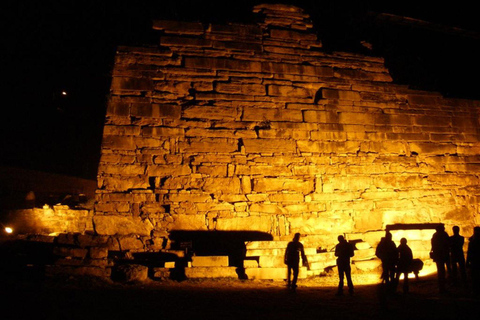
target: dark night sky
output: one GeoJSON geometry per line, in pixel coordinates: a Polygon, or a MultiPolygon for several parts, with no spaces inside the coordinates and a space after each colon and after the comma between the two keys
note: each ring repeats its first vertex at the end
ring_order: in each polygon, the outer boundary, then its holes
{"type": "MultiPolygon", "coordinates": [[[[158,1],[2,1],[0,11],[1,34],[0,64],[2,72],[2,108],[0,132],[0,165],[13,166],[95,179],[100,146],[103,119],[116,45],[156,44],[159,36],[151,30],[151,20],[162,19],[213,22],[248,22],[252,18],[251,9],[255,4],[283,1],[191,1],[184,0],[158,1]],[[62,96],[61,91],[66,91],[68,96],[62,96]]],[[[442,92],[446,95],[480,99],[478,75],[480,71],[478,39],[408,29],[419,36],[417,40],[407,37],[396,29],[365,23],[366,12],[388,13],[420,19],[450,27],[457,27],[476,32],[480,31],[477,13],[466,0],[444,5],[428,6],[410,5],[406,2],[375,4],[369,1],[346,1],[298,0],[286,2],[303,7],[312,16],[317,30],[327,50],[355,50],[360,40],[367,40],[373,43],[376,54],[386,56],[387,64],[397,82],[442,92]]]]}

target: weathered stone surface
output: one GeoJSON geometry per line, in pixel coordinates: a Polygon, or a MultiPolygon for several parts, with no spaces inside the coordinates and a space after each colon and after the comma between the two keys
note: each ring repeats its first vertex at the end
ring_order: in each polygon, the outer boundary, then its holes
{"type": "Polygon", "coordinates": [[[150,234],[154,227],[150,221],[142,219],[139,217],[124,216],[112,215],[96,215],[93,219],[96,232],[101,235],[128,235],[132,234],[137,235],[150,235],[150,234]]]}
{"type": "Polygon", "coordinates": [[[361,271],[375,271],[381,269],[381,260],[379,259],[371,259],[369,260],[355,261],[355,264],[354,262],[356,268],[361,271]]]}
{"type": "Polygon", "coordinates": [[[201,278],[233,278],[238,279],[237,268],[235,267],[190,267],[185,269],[185,276],[190,279],[201,278]]]}
{"type": "Polygon", "coordinates": [[[205,215],[201,214],[191,215],[182,214],[172,215],[173,222],[169,228],[171,230],[207,230],[207,221],[205,215]]]}
{"type": "Polygon", "coordinates": [[[192,256],[192,267],[228,267],[229,265],[229,260],[228,256],[192,256]]]}
{"type": "Polygon", "coordinates": [[[244,260],[243,261],[243,267],[246,268],[258,268],[259,266],[258,261],[256,260],[250,259],[246,259],[244,260]]]}
{"type": "Polygon", "coordinates": [[[170,268],[164,267],[166,268],[156,267],[152,269],[152,275],[153,279],[156,279],[165,280],[170,278],[171,271],[170,268]]]}
{"type": "Polygon", "coordinates": [[[105,247],[93,247],[89,248],[89,257],[93,259],[106,259],[108,256],[108,249],[105,247]]]}
{"type": "Polygon", "coordinates": [[[134,282],[145,282],[148,278],[148,267],[142,265],[130,264],[126,264],[124,265],[120,265],[113,268],[112,274],[112,278],[125,282],[129,283],[134,282]]]}
{"type": "Polygon", "coordinates": [[[80,248],[64,247],[54,247],[53,252],[54,255],[56,255],[64,257],[68,257],[84,259],[87,255],[89,250],[80,248]]]}
{"type": "MultiPolygon", "coordinates": [[[[357,242],[356,258],[357,270],[375,270],[377,261],[370,258],[386,226],[397,223],[444,222],[447,228],[457,224],[468,234],[478,222],[480,170],[479,102],[445,98],[438,94],[410,89],[393,83],[382,58],[346,53],[322,51],[308,14],[293,6],[268,4],[256,6],[253,11],[260,14],[258,23],[250,24],[205,25],[195,22],[157,21],[153,28],[160,31],[160,46],[150,48],[122,47],[116,58],[106,118],[98,176],[98,193],[94,219],[87,214],[83,223],[103,236],[115,236],[102,245],[111,250],[147,250],[153,240],[120,237],[128,235],[148,236],[158,233],[167,240],[169,231],[255,231],[289,242],[297,231],[310,242],[308,247],[332,249],[338,234],[352,235],[357,242]]],[[[279,266],[285,242],[248,243],[258,255],[252,266],[279,266]],[[274,251],[276,258],[267,258],[274,251]]],[[[74,218],[58,219],[59,210],[44,210],[40,230],[79,230],[74,218]]],[[[431,233],[404,233],[420,257],[428,253],[423,243],[431,238],[431,233]]],[[[312,270],[319,272],[335,263],[330,251],[322,254],[311,254],[312,270]]],[[[284,278],[285,269],[252,268],[250,278],[284,278]]],[[[76,245],[79,238],[65,236],[58,240],[66,245],[76,245]]],[[[210,271],[191,268],[193,278],[210,271]]],[[[90,252],[101,260],[105,252],[90,252]]]]}
{"type": "Polygon", "coordinates": [[[235,218],[221,218],[217,219],[215,226],[215,230],[224,231],[237,231],[252,230],[269,233],[272,231],[272,219],[268,216],[261,215],[257,216],[251,216],[235,218]]]}
{"type": "MultiPolygon", "coordinates": [[[[282,280],[287,278],[287,268],[286,267],[282,268],[245,268],[245,273],[249,279],[254,279],[263,280],[267,279],[282,280]]],[[[302,266],[299,271],[298,279],[306,279],[307,268],[302,266]]]]}

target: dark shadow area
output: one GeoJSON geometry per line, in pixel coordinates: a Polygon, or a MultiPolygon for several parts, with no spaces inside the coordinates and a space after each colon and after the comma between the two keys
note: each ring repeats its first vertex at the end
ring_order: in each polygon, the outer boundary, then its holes
{"type": "Polygon", "coordinates": [[[230,266],[242,267],[245,253],[245,242],[250,241],[269,241],[274,239],[269,233],[253,231],[184,231],[180,230],[171,232],[169,237],[172,242],[172,249],[177,250],[185,249],[188,254],[193,255],[205,256],[212,255],[228,255],[230,266]]]}
{"type": "Polygon", "coordinates": [[[139,252],[132,254],[135,261],[135,263],[145,265],[151,267],[163,267],[166,262],[171,261],[175,261],[178,257],[175,253],[161,252],[139,252]]]}
{"type": "Polygon", "coordinates": [[[35,282],[43,281],[45,276],[45,266],[53,263],[54,259],[53,250],[53,243],[16,239],[2,238],[4,239],[0,239],[0,278],[7,280],[10,282],[20,282],[24,281],[35,282]]]}
{"type": "Polygon", "coordinates": [[[230,281],[186,281],[181,284],[169,282],[159,282],[126,286],[110,282],[106,283],[60,278],[53,279],[42,287],[26,284],[18,284],[15,289],[0,286],[0,292],[6,307],[2,312],[2,319],[122,319],[126,318],[139,319],[263,319],[367,319],[371,320],[440,319],[477,319],[480,306],[477,300],[467,292],[458,289],[450,296],[442,296],[436,293],[436,277],[432,276],[413,284],[412,291],[409,295],[385,296],[379,284],[358,286],[355,296],[335,297],[335,288],[313,285],[307,287],[303,281],[294,295],[285,289],[283,283],[270,282],[230,281]]]}
{"type": "MultiPolygon", "coordinates": [[[[171,232],[169,237],[172,242],[171,249],[176,250],[185,250],[185,256],[183,266],[183,271],[192,255],[205,256],[217,256],[221,255],[229,257],[229,266],[233,266],[237,267],[237,273],[240,279],[245,279],[246,277],[244,272],[243,263],[246,251],[245,242],[250,241],[268,241],[273,240],[273,237],[267,233],[256,231],[187,231],[180,230],[171,232]]],[[[179,267],[175,271],[177,277],[182,278],[182,265],[180,260],[179,267]]]]}

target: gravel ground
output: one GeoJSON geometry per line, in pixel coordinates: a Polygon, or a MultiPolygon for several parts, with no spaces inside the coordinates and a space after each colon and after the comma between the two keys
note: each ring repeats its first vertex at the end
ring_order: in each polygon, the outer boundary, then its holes
{"type": "Polygon", "coordinates": [[[368,285],[358,285],[363,282],[371,282],[373,276],[361,275],[354,275],[353,280],[357,283],[354,296],[336,296],[337,277],[333,276],[319,277],[299,281],[297,292],[293,293],[287,290],[283,281],[238,280],[233,279],[170,281],[151,281],[140,284],[123,284],[88,278],[63,278],[36,280],[37,281],[4,279],[0,283],[0,294],[3,298],[0,319],[200,319],[396,319],[477,319],[480,311],[480,299],[474,297],[466,288],[450,286],[447,294],[439,295],[435,275],[411,281],[410,292],[407,296],[401,293],[387,295],[380,284],[368,285]]]}

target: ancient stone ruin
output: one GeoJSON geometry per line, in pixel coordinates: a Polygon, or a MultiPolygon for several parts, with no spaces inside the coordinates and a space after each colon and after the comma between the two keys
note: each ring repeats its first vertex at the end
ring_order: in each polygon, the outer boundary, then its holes
{"type": "MultiPolygon", "coordinates": [[[[195,22],[155,21],[152,27],[158,31],[159,44],[149,47],[120,47],[116,56],[103,136],[92,230],[111,251],[151,252],[192,251],[196,254],[184,267],[188,277],[209,276],[208,266],[220,276],[237,276],[231,267],[243,265],[249,278],[280,278],[285,276],[283,255],[286,244],[298,231],[314,265],[308,274],[316,275],[335,264],[332,249],[339,233],[357,244],[356,265],[359,270],[373,269],[374,248],[387,227],[393,225],[420,225],[416,230],[398,230],[394,240],[407,235],[415,256],[427,260],[431,233],[427,224],[443,223],[449,231],[454,224],[460,226],[462,234],[469,236],[479,222],[480,168],[479,101],[448,99],[437,93],[414,90],[394,83],[381,58],[341,52],[325,53],[306,12],[296,7],[284,5],[258,5],[252,9],[259,22],[255,24],[204,24],[195,22]],[[239,264],[220,258],[243,250],[245,257],[239,264]],[[232,237],[246,244],[244,248],[233,247],[232,237]],[[218,256],[210,259],[201,256],[218,256]]],[[[154,271],[159,275],[176,265],[167,263],[154,271]]],[[[65,244],[79,244],[81,240],[62,237],[65,244]]],[[[97,258],[107,258],[108,252],[93,250],[97,258]]],[[[80,258],[89,257],[87,247],[80,258]]]]}

